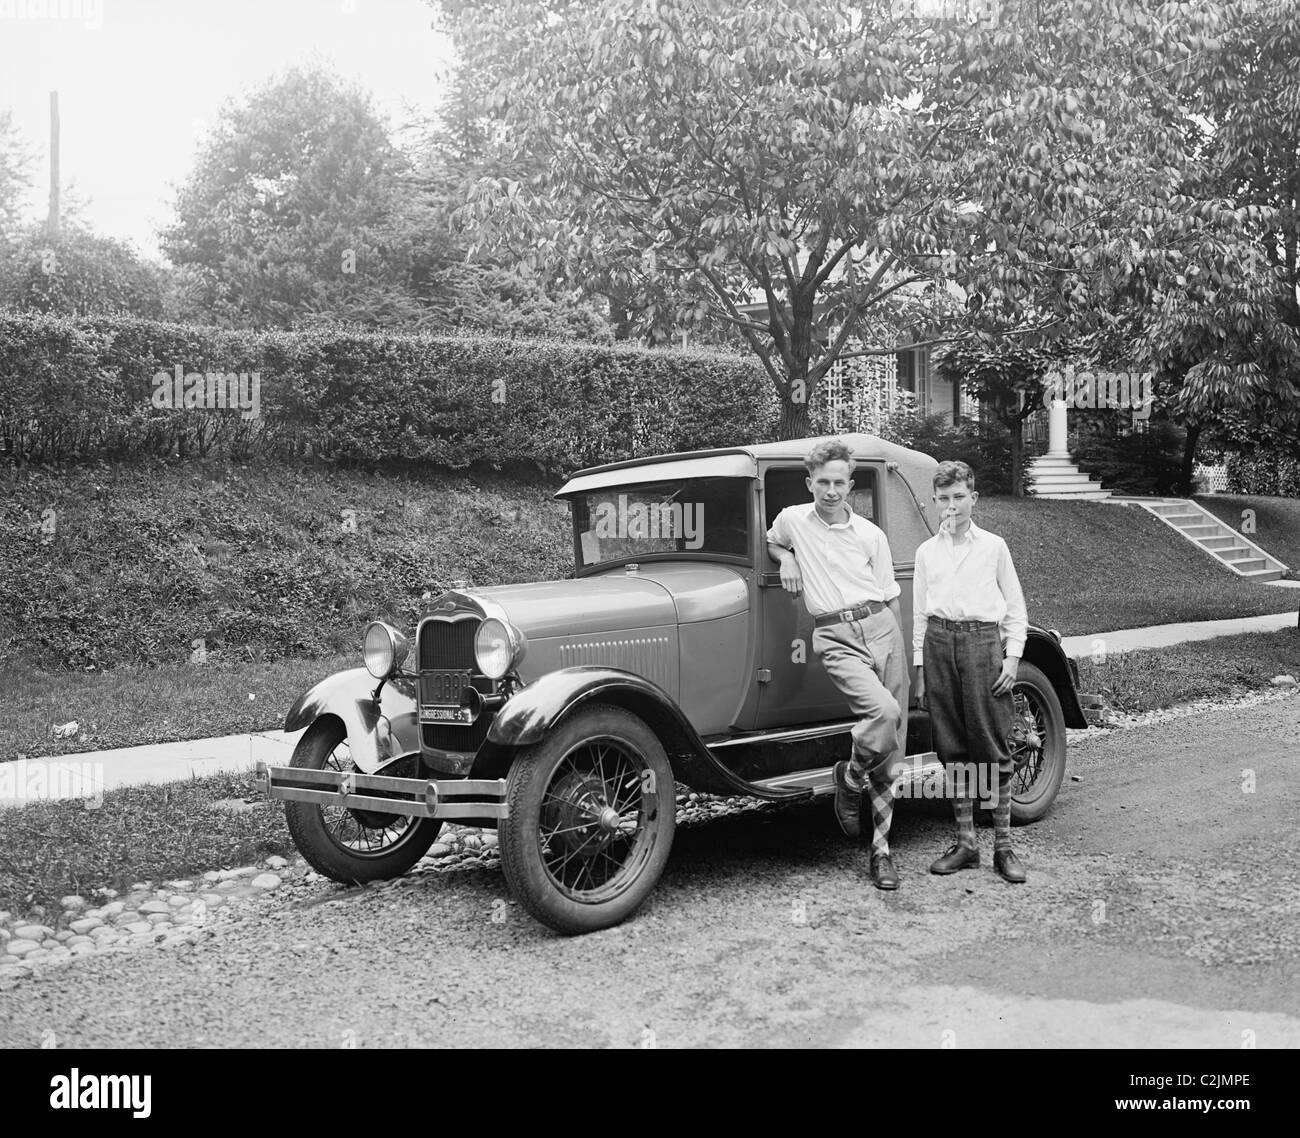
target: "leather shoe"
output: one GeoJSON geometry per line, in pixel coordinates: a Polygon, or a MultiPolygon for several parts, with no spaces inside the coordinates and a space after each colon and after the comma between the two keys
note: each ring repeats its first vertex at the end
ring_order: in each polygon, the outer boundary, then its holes
{"type": "Polygon", "coordinates": [[[980,857],[978,848],[957,843],[953,845],[930,866],[930,873],[944,875],[953,873],[963,869],[979,867],[980,857]]]}
{"type": "Polygon", "coordinates": [[[889,854],[877,854],[870,857],[870,877],[873,884],[877,888],[885,891],[899,889],[900,879],[889,854]]]}
{"type": "Polygon", "coordinates": [[[835,764],[833,772],[836,788],[834,799],[834,810],[836,818],[845,835],[852,838],[859,838],[861,830],[861,815],[863,786],[859,784],[851,777],[848,762],[842,761],[835,764]]]}
{"type": "Polygon", "coordinates": [[[1011,883],[1024,883],[1027,879],[1027,875],[1022,865],[1011,848],[1004,848],[994,850],[994,868],[1003,879],[1011,883]]]}

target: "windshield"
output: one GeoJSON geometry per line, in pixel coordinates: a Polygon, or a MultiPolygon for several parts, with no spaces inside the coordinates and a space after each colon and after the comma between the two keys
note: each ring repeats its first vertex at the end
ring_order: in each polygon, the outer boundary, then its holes
{"type": "Polygon", "coordinates": [[[667,555],[696,554],[750,559],[748,512],[752,481],[744,477],[713,477],[616,486],[589,491],[571,498],[580,569],[605,563],[667,555]]]}

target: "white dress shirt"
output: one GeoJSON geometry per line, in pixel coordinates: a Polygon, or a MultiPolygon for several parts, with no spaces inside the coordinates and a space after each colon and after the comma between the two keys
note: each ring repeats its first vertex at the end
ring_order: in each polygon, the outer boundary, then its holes
{"type": "Polygon", "coordinates": [[[1022,657],[1028,628],[1027,613],[1022,591],[1007,545],[1000,536],[980,528],[972,520],[963,539],[957,540],[943,528],[916,549],[913,589],[913,639],[914,663],[921,666],[927,617],[953,620],[997,622],[1007,656],[1022,657]]]}
{"type": "Polygon", "coordinates": [[[814,503],[786,507],[777,516],[767,534],[768,542],[794,551],[802,577],[804,601],[808,611],[815,617],[854,607],[868,601],[887,602],[897,597],[901,590],[894,577],[892,556],[886,535],[878,526],[848,509],[848,521],[828,525],[818,514],[814,503]]]}

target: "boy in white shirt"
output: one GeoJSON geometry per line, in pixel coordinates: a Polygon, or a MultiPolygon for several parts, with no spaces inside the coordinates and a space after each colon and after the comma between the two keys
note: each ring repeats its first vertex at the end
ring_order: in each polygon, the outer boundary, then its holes
{"type": "Polygon", "coordinates": [[[977,769],[987,785],[994,767],[997,771],[997,790],[994,802],[994,868],[1007,882],[1023,883],[1027,876],[1010,843],[1011,780],[1014,766],[1008,741],[1014,717],[1013,688],[1029,625],[1021,587],[1004,539],[973,524],[971,514],[978,497],[973,470],[964,462],[941,462],[933,478],[934,498],[943,519],[940,531],[916,549],[913,589],[913,649],[918,700],[927,696],[935,748],[948,770],[957,830],[956,843],[931,865],[931,873],[948,874],[980,864],[973,817],[976,788],[957,774],[977,769]]]}

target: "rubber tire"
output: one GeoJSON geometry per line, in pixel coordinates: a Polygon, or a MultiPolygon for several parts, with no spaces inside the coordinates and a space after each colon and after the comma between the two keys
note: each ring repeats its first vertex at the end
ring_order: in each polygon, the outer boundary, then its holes
{"type": "MultiPolygon", "coordinates": [[[[287,801],[285,805],[287,825],[298,850],[316,871],[335,881],[356,884],[398,877],[412,867],[427,851],[439,833],[442,823],[435,819],[418,819],[396,846],[383,853],[362,857],[343,849],[330,836],[324,824],[321,807],[312,803],[287,801]]],[[[291,768],[322,770],[330,754],[346,737],[342,722],[331,716],[317,720],[299,740],[290,763],[291,768]]]]}
{"type": "Polygon", "coordinates": [[[1045,735],[1043,740],[1044,766],[1031,790],[1032,794],[1023,801],[1013,794],[1010,816],[1013,825],[1025,825],[1039,820],[1050,810],[1064,779],[1067,755],[1067,740],[1063,713],[1059,699],[1049,679],[1039,668],[1022,661],[1018,670],[1015,689],[1028,688],[1045,712],[1045,735]]]}
{"type": "Polygon", "coordinates": [[[619,925],[643,903],[659,880],[671,849],[676,819],[676,793],[672,769],[658,737],[642,720],[621,708],[599,704],[578,711],[538,744],[521,752],[513,761],[507,779],[508,816],[498,826],[500,855],[506,879],[515,897],[532,916],[555,931],[571,936],[619,925]],[[654,824],[660,828],[651,855],[632,885],[612,901],[600,903],[572,901],[553,883],[542,860],[538,839],[542,799],[553,774],[562,759],[583,741],[599,736],[611,736],[638,752],[655,775],[658,802],[654,824]]]}

